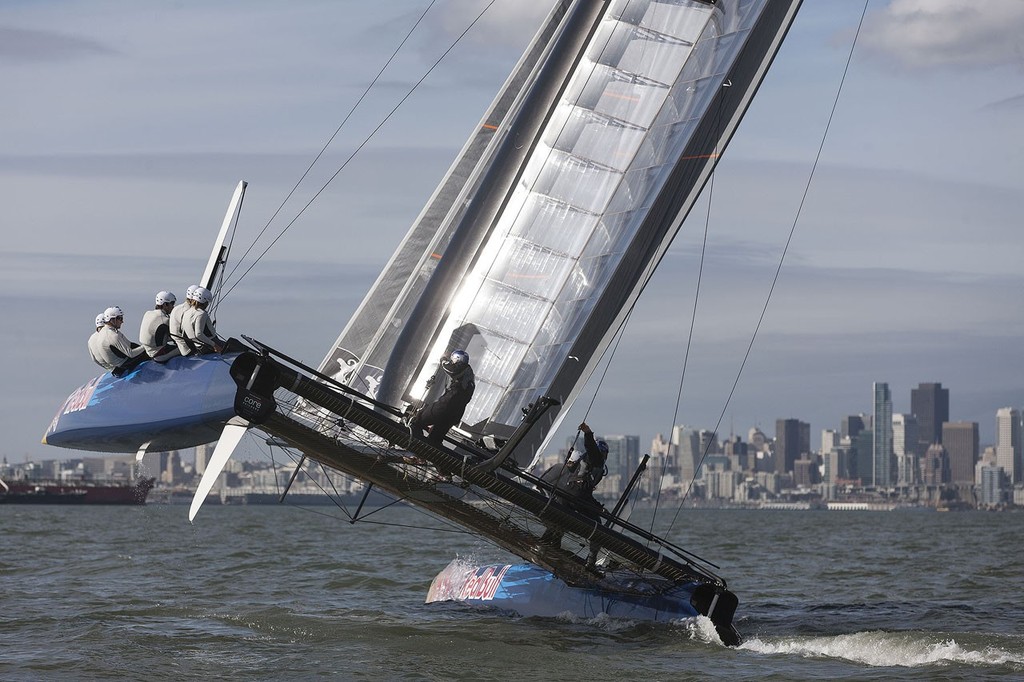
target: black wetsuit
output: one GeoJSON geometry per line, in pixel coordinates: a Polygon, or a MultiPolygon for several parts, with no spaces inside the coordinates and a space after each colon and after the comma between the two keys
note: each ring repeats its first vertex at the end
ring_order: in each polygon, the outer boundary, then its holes
{"type": "Polygon", "coordinates": [[[472,368],[468,364],[461,369],[450,363],[442,363],[442,367],[449,376],[447,386],[443,394],[435,401],[418,410],[410,423],[410,427],[422,434],[426,427],[432,427],[426,440],[440,447],[448,430],[460,422],[467,406],[471,399],[475,390],[475,380],[472,368]]]}

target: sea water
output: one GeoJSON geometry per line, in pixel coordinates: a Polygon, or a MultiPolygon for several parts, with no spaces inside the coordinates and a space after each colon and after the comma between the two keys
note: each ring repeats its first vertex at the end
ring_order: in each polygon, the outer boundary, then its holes
{"type": "Polygon", "coordinates": [[[669,534],[673,540],[716,565],[740,600],[736,623],[746,641],[737,648],[724,648],[707,619],[658,624],[607,619],[538,619],[450,604],[423,604],[431,578],[452,559],[503,560],[508,556],[451,525],[405,507],[385,509],[351,525],[340,509],[281,506],[206,507],[191,525],[182,506],[149,504],[142,507],[0,506],[0,680],[352,679],[357,680],[679,680],[720,679],[945,680],[1024,679],[1024,513],[934,512],[668,510],[636,512],[632,521],[669,534]]]}

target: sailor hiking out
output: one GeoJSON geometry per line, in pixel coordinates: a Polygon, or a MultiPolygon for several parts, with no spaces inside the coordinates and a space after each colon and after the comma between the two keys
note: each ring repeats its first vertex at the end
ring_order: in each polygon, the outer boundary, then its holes
{"type": "Polygon", "coordinates": [[[475,390],[475,379],[468,353],[460,349],[441,359],[441,367],[447,376],[447,385],[444,392],[437,400],[418,409],[412,416],[409,424],[414,433],[422,434],[429,427],[428,441],[440,447],[448,431],[460,422],[475,390]]]}
{"type": "Polygon", "coordinates": [[[190,354],[197,355],[214,352],[219,353],[224,350],[224,343],[217,335],[214,321],[208,313],[207,308],[212,301],[213,297],[209,289],[199,286],[193,292],[191,296],[192,306],[185,313],[182,320],[182,332],[190,347],[190,354]]]}
{"type": "Polygon", "coordinates": [[[119,306],[113,306],[106,309],[103,314],[103,325],[90,338],[88,344],[91,357],[96,363],[116,376],[120,376],[148,358],[143,347],[128,340],[120,330],[124,320],[123,312],[119,306]]]}
{"type": "Polygon", "coordinates": [[[171,340],[175,343],[178,348],[180,355],[185,356],[189,355],[192,349],[184,332],[184,319],[187,312],[191,309],[192,303],[192,296],[199,285],[191,285],[187,288],[185,300],[173,307],[169,314],[168,324],[171,340]]]}
{"type": "Polygon", "coordinates": [[[169,328],[169,316],[176,303],[176,297],[172,292],[160,291],[155,298],[155,308],[147,311],[143,316],[140,328],[140,342],[149,357],[159,362],[165,362],[171,358],[179,355],[179,350],[171,338],[169,328]]]}

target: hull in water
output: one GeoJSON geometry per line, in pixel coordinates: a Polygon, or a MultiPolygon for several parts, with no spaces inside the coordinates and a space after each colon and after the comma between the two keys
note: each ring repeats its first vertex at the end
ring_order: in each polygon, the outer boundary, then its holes
{"type": "Polygon", "coordinates": [[[631,573],[610,571],[604,575],[602,587],[573,587],[549,572],[531,564],[496,564],[477,566],[454,560],[433,579],[425,603],[452,601],[474,606],[504,609],[526,617],[553,617],[567,614],[582,618],[592,618],[602,615],[624,619],[663,622],[699,617],[707,611],[725,645],[737,645],[741,639],[730,623],[737,604],[721,601],[712,608],[697,609],[704,596],[701,583],[694,582],[658,585],[648,578],[641,580],[631,573]]]}
{"type": "Polygon", "coordinates": [[[155,478],[144,478],[133,484],[98,484],[89,482],[71,483],[47,481],[20,481],[6,484],[7,490],[0,490],[0,504],[86,504],[109,505],[140,505],[145,504],[147,497],[155,482],[155,478]]]}
{"type": "Polygon", "coordinates": [[[122,377],[114,377],[109,372],[92,380],[72,393],[59,409],[42,440],[44,444],[74,449],[107,452],[163,451],[187,448],[214,441],[218,438],[224,422],[234,414],[233,404],[237,388],[229,373],[230,364],[238,354],[213,354],[196,357],[176,357],[166,363],[146,362],[122,377]]]}

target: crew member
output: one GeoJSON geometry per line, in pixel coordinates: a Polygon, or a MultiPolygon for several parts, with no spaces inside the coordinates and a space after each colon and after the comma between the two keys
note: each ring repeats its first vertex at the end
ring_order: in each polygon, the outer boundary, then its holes
{"type": "Polygon", "coordinates": [[[410,428],[422,435],[425,429],[429,427],[428,441],[440,447],[448,431],[460,422],[467,406],[473,395],[475,388],[474,373],[469,363],[470,359],[466,351],[460,349],[454,351],[447,357],[442,358],[441,367],[447,376],[447,385],[445,391],[437,400],[422,407],[414,413],[410,422],[410,428]]]}
{"type": "Polygon", "coordinates": [[[187,290],[185,300],[173,307],[169,315],[168,324],[171,340],[176,344],[180,355],[185,356],[189,355],[192,350],[192,346],[185,334],[183,326],[185,315],[189,313],[193,305],[192,296],[199,285],[190,285],[187,290]]]}
{"type": "Polygon", "coordinates": [[[90,337],[87,344],[91,359],[97,364],[107,369],[100,357],[101,337],[100,333],[105,326],[104,313],[100,312],[95,318],[95,331],[90,337]]]}
{"type": "Polygon", "coordinates": [[[603,477],[608,453],[608,444],[602,439],[596,439],[590,427],[584,422],[579,425],[579,429],[584,435],[584,452],[574,452],[568,459],[566,467],[572,475],[568,482],[569,491],[579,500],[585,504],[595,507],[601,507],[593,496],[593,491],[603,477]]]}
{"type": "Polygon", "coordinates": [[[193,307],[187,311],[182,323],[183,331],[193,348],[192,354],[203,354],[212,352],[221,353],[224,349],[224,343],[217,336],[214,322],[207,311],[207,307],[212,301],[212,293],[204,287],[199,286],[195,289],[192,295],[193,307]]]}
{"type": "Polygon", "coordinates": [[[140,342],[149,357],[160,362],[165,362],[172,357],[179,355],[177,346],[170,337],[169,328],[169,316],[176,303],[176,297],[172,292],[160,291],[155,298],[155,308],[147,311],[143,316],[140,328],[140,342]]]}
{"type": "Polygon", "coordinates": [[[115,376],[120,376],[148,358],[143,347],[128,340],[120,330],[123,323],[124,313],[119,306],[111,306],[104,311],[104,327],[97,332],[98,336],[95,346],[90,346],[91,351],[95,347],[94,358],[100,366],[111,371],[115,376]]]}
{"type": "MultiPolygon", "coordinates": [[[[556,465],[543,474],[541,478],[554,485],[569,496],[569,500],[579,512],[599,522],[602,505],[593,497],[593,492],[604,475],[609,445],[602,439],[596,439],[588,423],[582,422],[577,429],[584,434],[584,448],[582,452],[573,451],[563,465],[556,465]]],[[[542,544],[560,547],[562,531],[548,528],[541,537],[542,544]]],[[[587,568],[594,568],[600,547],[592,542],[587,562],[587,568]]]]}

